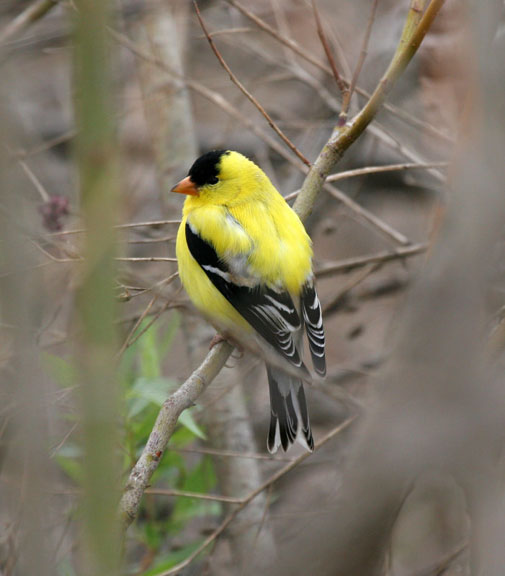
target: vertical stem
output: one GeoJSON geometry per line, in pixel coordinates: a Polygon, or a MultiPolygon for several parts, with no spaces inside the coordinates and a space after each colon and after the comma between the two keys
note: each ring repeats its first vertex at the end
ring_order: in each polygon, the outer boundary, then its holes
{"type": "Polygon", "coordinates": [[[75,45],[75,111],[79,130],[76,147],[81,190],[81,205],[84,224],[88,231],[84,247],[85,262],[76,296],[76,314],[80,336],[76,353],[80,373],[85,467],[84,474],[83,521],[85,552],[83,560],[85,573],[114,575],[119,573],[119,535],[116,510],[119,497],[120,476],[119,472],[117,418],[118,414],[118,387],[113,358],[116,347],[116,335],[114,326],[115,310],[113,293],[114,269],[114,238],[113,229],[118,209],[118,189],[110,70],[110,46],[106,40],[106,26],[108,22],[108,1],[80,0],[77,4],[78,10],[75,45]]]}
{"type": "Polygon", "coordinates": [[[0,547],[0,574],[33,574],[48,576],[54,574],[51,526],[52,512],[48,495],[52,485],[52,468],[47,454],[48,432],[47,380],[41,370],[40,356],[33,327],[41,328],[45,302],[41,276],[35,268],[35,260],[22,231],[37,226],[24,201],[27,195],[25,184],[7,153],[7,144],[16,143],[18,135],[11,108],[7,105],[9,97],[20,88],[15,83],[24,60],[18,60],[15,67],[8,63],[3,66],[0,94],[0,193],[1,199],[0,222],[0,313],[1,320],[0,333],[0,498],[2,543],[0,547]],[[6,552],[7,537],[12,548],[7,559],[6,552]]]}

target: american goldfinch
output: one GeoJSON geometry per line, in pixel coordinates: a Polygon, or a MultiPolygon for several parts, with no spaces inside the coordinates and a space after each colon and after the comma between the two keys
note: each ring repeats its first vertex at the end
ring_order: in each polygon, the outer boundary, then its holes
{"type": "Polygon", "coordinates": [[[322,377],[326,373],[324,332],[320,304],[315,290],[311,263],[312,257],[311,242],[301,221],[258,166],[237,151],[215,150],[203,155],[195,161],[186,177],[171,190],[188,195],[184,204],[182,221],[177,235],[176,252],[182,284],[195,305],[224,336],[254,336],[266,353],[271,410],[271,419],[267,442],[268,451],[274,453],[281,444],[284,451],[296,440],[312,452],[314,445],[302,380],[308,374],[301,357],[303,326],[306,330],[314,369],[322,377]],[[291,365],[288,371],[281,369],[286,364],[291,365]]]}

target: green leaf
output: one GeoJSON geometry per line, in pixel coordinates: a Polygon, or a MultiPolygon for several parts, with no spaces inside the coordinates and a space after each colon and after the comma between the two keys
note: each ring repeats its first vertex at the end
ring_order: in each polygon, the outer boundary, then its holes
{"type": "Polygon", "coordinates": [[[204,432],[196,422],[193,417],[191,409],[186,409],[180,414],[178,422],[190,431],[197,437],[201,439],[206,440],[206,436],[204,432]]]}
{"type": "Polygon", "coordinates": [[[141,377],[136,379],[133,385],[126,395],[128,406],[128,418],[132,418],[140,414],[150,403],[160,407],[168,396],[170,392],[175,386],[175,381],[163,378],[150,379],[150,378],[141,377]]]}
{"type": "MultiPolygon", "coordinates": [[[[220,515],[222,510],[220,502],[204,501],[199,499],[183,498],[176,498],[170,529],[171,532],[176,533],[190,520],[196,517],[200,517],[220,515]]],[[[204,456],[184,477],[178,488],[192,492],[203,493],[207,493],[214,488],[216,481],[216,477],[212,461],[208,456],[204,456]]]]}

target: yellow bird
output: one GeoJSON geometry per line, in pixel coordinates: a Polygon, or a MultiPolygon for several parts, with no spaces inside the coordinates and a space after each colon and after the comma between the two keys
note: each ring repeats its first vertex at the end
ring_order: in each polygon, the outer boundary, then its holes
{"type": "Polygon", "coordinates": [[[182,222],[178,231],[176,249],[181,281],[194,304],[223,335],[241,340],[254,337],[266,354],[271,410],[271,420],[267,443],[268,451],[275,452],[281,444],[284,451],[296,440],[312,452],[314,445],[302,380],[308,374],[301,357],[303,328],[307,334],[314,369],[321,377],[326,374],[324,330],[320,305],[314,285],[311,241],[301,221],[258,166],[237,151],[214,150],[198,158],[189,170],[188,176],[175,186],[172,191],[189,195],[184,204],[182,222]],[[290,370],[282,370],[283,365],[290,365],[290,370]]]}

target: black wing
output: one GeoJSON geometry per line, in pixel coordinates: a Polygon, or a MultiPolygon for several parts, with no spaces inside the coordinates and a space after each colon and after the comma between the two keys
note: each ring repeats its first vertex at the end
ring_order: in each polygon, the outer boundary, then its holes
{"type": "Polygon", "coordinates": [[[301,328],[301,321],[290,296],[287,292],[279,292],[266,286],[252,286],[240,285],[233,281],[233,276],[227,264],[219,258],[213,246],[201,238],[187,222],[185,229],[186,241],[191,254],[217,289],[254,329],[283,357],[296,367],[301,367],[302,363],[293,338],[293,333],[301,328]]]}
{"type": "Polygon", "coordinates": [[[308,338],[313,365],[316,372],[322,376],[326,375],[325,346],[325,337],[322,317],[322,313],[318,296],[312,283],[308,283],[303,287],[301,301],[302,312],[308,338]]]}

